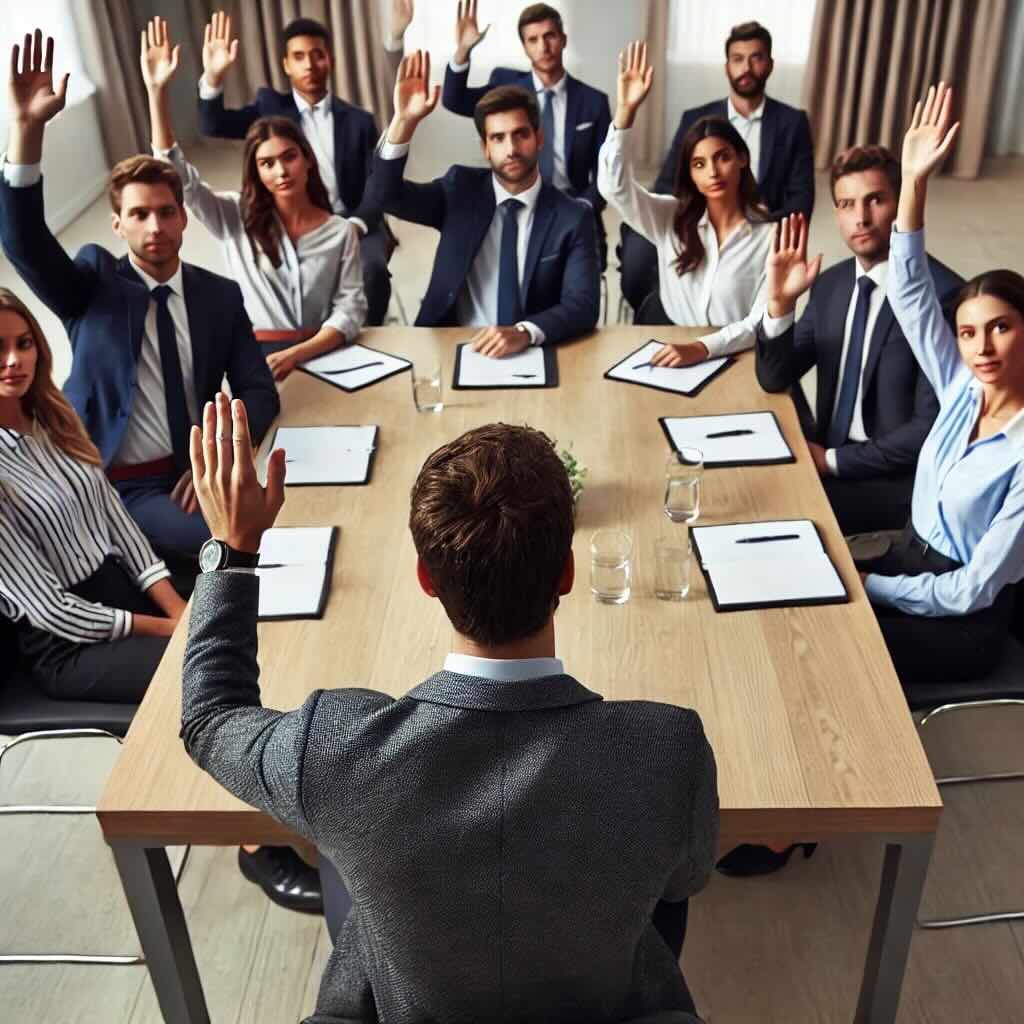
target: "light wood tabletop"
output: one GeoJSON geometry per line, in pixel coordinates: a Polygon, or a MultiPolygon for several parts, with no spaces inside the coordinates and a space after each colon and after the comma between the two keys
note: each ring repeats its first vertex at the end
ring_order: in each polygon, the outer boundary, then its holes
{"type": "MultiPolygon", "coordinates": [[[[422,595],[415,578],[415,553],[407,526],[410,487],[426,454],[463,431],[486,422],[528,423],[568,446],[589,471],[579,506],[575,546],[578,582],[556,613],[557,652],[571,675],[609,699],[646,699],[693,707],[702,718],[718,763],[723,849],[738,842],[816,840],[845,833],[924,834],[937,830],[941,800],[875,620],[811,462],[789,397],[762,393],[748,352],[693,399],[603,379],[604,371],[656,333],[661,340],[682,340],[702,332],[689,329],[614,327],[557,349],[561,384],[554,390],[455,391],[450,388],[455,346],[469,334],[461,329],[374,328],[365,332],[361,342],[420,362],[443,361],[445,409],[440,414],[416,413],[407,372],[351,395],[298,371],[283,384],[281,425],[379,424],[380,434],[369,486],[289,488],[278,525],[338,525],[340,532],[330,596],[322,620],[264,623],[259,626],[262,699],[280,710],[297,706],[316,688],[361,685],[400,696],[441,666],[452,634],[439,603],[422,595]],[[773,409],[798,460],[788,465],[705,470],[701,523],[807,517],[815,522],[852,598],[845,604],[716,614],[696,566],[686,601],[662,602],[653,596],[655,538],[675,527],[662,514],[666,443],[657,417],[773,409]],[[634,593],[624,606],[599,605],[589,593],[589,536],[604,526],[625,529],[634,538],[634,593]]],[[[186,631],[183,620],[137,714],[97,811],[107,841],[149,845],[287,842],[287,831],[230,795],[189,761],[179,737],[181,670],[186,631]]]]}

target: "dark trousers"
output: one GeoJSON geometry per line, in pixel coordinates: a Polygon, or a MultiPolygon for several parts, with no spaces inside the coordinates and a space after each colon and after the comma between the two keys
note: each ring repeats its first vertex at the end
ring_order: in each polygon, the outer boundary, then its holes
{"type": "MultiPolygon", "coordinates": [[[[55,699],[93,700],[117,703],[139,703],[167,647],[168,638],[134,635],[118,640],[88,644],[76,643],[29,625],[23,620],[19,625],[18,638],[22,663],[47,695],[55,699]]],[[[68,590],[85,600],[145,615],[162,616],[163,612],[138,587],[122,564],[109,556],[94,574],[68,590]]]]}
{"type": "Polygon", "coordinates": [[[881,477],[858,479],[828,476],[822,478],[822,484],[843,534],[848,535],[885,530],[901,530],[909,520],[913,486],[913,474],[899,477],[881,477]]]}
{"type": "Polygon", "coordinates": [[[643,301],[650,293],[658,291],[660,286],[657,248],[645,238],[624,223],[622,223],[618,253],[620,264],[620,281],[622,294],[636,312],[643,301]]]}
{"type": "Polygon", "coordinates": [[[360,249],[364,280],[364,289],[368,303],[367,326],[378,326],[384,323],[391,297],[391,277],[387,264],[394,247],[393,236],[383,223],[380,228],[363,236],[360,242],[360,249]]]}
{"type": "MultiPolygon", "coordinates": [[[[1013,609],[1014,587],[1004,587],[991,607],[966,615],[936,617],[912,615],[890,607],[875,607],[876,616],[895,668],[902,684],[959,682],[983,678],[994,671],[1002,655],[1013,609]]],[[[889,551],[875,558],[857,561],[859,571],[889,576],[931,573],[938,575],[960,568],[960,563],[928,548],[909,525],[894,537],[889,551]]]]}
{"type": "Polygon", "coordinates": [[[117,482],[115,486],[127,510],[162,557],[187,560],[196,558],[200,547],[211,535],[200,510],[187,515],[169,496],[177,481],[177,477],[158,476],[117,482]]]}

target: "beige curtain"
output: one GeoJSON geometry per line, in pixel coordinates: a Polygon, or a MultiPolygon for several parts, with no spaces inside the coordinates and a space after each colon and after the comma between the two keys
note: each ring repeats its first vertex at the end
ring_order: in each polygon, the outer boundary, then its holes
{"type": "Polygon", "coordinates": [[[384,28],[381,24],[378,0],[210,0],[185,0],[190,22],[189,35],[200,69],[203,31],[214,10],[226,10],[232,17],[233,29],[240,41],[240,58],[225,81],[225,101],[230,106],[239,106],[251,101],[258,88],[269,86],[284,92],[290,88],[282,67],[280,37],[285,24],[298,17],[313,18],[326,26],[331,35],[334,90],[341,98],[374,114],[380,125],[389,118],[395,66],[383,48],[384,28]]]}
{"type": "Polygon", "coordinates": [[[955,115],[961,122],[960,135],[944,170],[958,177],[973,178],[980,174],[1009,0],[818,0],[804,84],[804,103],[810,119],[817,167],[827,168],[836,154],[850,145],[880,143],[898,153],[915,104],[931,83],[944,80],[954,85],[955,115]]]}
{"type": "MultiPolygon", "coordinates": [[[[671,0],[647,0],[646,7],[645,29],[642,37],[647,43],[649,60],[656,69],[651,91],[639,112],[633,130],[635,137],[635,159],[640,165],[659,168],[666,151],[665,126],[666,100],[666,82],[668,71],[668,46],[671,0]]],[[[610,98],[614,116],[616,98],[614,93],[610,98]]]]}

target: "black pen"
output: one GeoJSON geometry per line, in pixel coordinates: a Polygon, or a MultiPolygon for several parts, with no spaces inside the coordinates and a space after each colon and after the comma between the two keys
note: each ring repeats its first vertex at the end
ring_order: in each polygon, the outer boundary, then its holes
{"type": "Polygon", "coordinates": [[[515,373],[510,376],[517,378],[529,379],[536,378],[537,374],[531,373],[515,373]]]}
{"type": "Polygon", "coordinates": [[[334,370],[325,370],[320,372],[332,375],[352,372],[375,366],[383,365],[383,361],[374,361],[347,368],[334,370]]]}
{"type": "Polygon", "coordinates": [[[272,568],[287,567],[288,564],[284,563],[271,563],[263,564],[261,563],[257,565],[257,569],[267,569],[272,568]]]}
{"type": "Polygon", "coordinates": [[[646,367],[651,367],[655,365],[650,362],[645,362],[640,364],[637,364],[631,367],[632,370],[635,370],[646,367]]]}
{"type": "Polygon", "coordinates": [[[704,435],[708,439],[732,437],[747,435],[751,435],[755,433],[752,429],[735,429],[711,433],[704,435]]]}
{"type": "Polygon", "coordinates": [[[735,543],[758,543],[796,539],[800,539],[800,534],[785,534],[783,535],[775,535],[755,537],[750,537],[738,539],[735,543]]]}

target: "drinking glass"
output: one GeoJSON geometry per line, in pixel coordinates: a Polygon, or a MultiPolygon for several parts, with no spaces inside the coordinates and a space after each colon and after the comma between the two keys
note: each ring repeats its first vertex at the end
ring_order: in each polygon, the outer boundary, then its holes
{"type": "Polygon", "coordinates": [[[701,483],[703,472],[703,453],[697,448],[684,447],[670,453],[665,463],[665,494],[663,507],[665,515],[673,522],[690,524],[698,520],[700,509],[701,483]]]}
{"type": "Polygon", "coordinates": [[[686,597],[690,588],[690,549],[688,539],[688,532],[684,527],[679,538],[662,538],[655,541],[655,595],[658,599],[670,601],[680,601],[686,597]]]}
{"type": "Polygon", "coordinates": [[[443,408],[441,366],[440,361],[425,360],[421,362],[415,362],[412,371],[412,385],[414,402],[418,412],[440,412],[443,408]]]}
{"type": "Polygon", "coordinates": [[[617,530],[601,530],[594,533],[591,540],[591,590],[597,600],[602,603],[619,605],[628,602],[631,593],[632,557],[632,540],[628,534],[617,530]]]}

